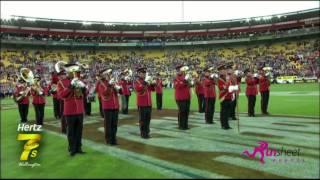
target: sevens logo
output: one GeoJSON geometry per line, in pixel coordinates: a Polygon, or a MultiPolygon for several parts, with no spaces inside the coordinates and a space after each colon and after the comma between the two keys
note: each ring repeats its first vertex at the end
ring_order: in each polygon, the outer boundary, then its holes
{"type": "Polygon", "coordinates": [[[17,140],[18,140],[22,141],[27,140],[26,144],[24,145],[24,149],[21,155],[20,160],[26,161],[31,153],[32,158],[37,156],[37,150],[33,150],[40,146],[39,145],[38,141],[39,142],[41,138],[41,135],[39,134],[18,134],[17,140]]]}

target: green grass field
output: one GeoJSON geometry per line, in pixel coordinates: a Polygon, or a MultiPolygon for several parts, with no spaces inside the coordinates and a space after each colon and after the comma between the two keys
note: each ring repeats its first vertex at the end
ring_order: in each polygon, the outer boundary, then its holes
{"type": "MultiPolygon", "coordinates": [[[[41,141],[39,155],[36,162],[42,165],[34,168],[26,167],[19,167],[18,165],[23,143],[16,140],[17,136],[17,125],[19,122],[19,116],[17,108],[12,99],[6,99],[1,101],[1,178],[95,178],[170,178],[167,174],[154,171],[150,168],[145,167],[141,167],[127,160],[116,157],[111,154],[107,154],[99,152],[87,146],[83,148],[88,153],[85,155],[78,155],[75,157],[69,157],[67,150],[67,143],[66,139],[55,134],[44,131],[42,137],[46,141],[41,141]]],[[[319,84],[287,84],[283,85],[272,85],[269,103],[269,112],[273,115],[292,115],[319,118],[319,84]]],[[[174,91],[171,89],[165,89],[163,97],[163,108],[167,109],[176,109],[176,104],[174,98],[174,91]]],[[[245,96],[241,94],[239,102],[239,111],[243,113],[247,112],[247,100],[245,96]]],[[[45,118],[53,118],[53,109],[50,107],[45,109],[45,118]]],[[[34,121],[34,111],[32,105],[30,105],[28,121],[34,121]]],[[[135,99],[135,93],[130,98],[130,109],[136,108],[135,99]]],[[[197,98],[193,94],[191,109],[197,110],[197,98]]],[[[258,95],[256,105],[256,113],[260,115],[260,95],[258,95]]],[[[92,107],[93,114],[98,112],[98,101],[92,107]]],[[[217,100],[215,110],[219,112],[220,106],[217,100]]],[[[153,95],[153,107],[155,107],[155,95],[153,95]]],[[[48,100],[48,105],[52,104],[51,96],[48,100]]],[[[242,92],[245,92],[245,87],[241,86],[242,92]]]]}

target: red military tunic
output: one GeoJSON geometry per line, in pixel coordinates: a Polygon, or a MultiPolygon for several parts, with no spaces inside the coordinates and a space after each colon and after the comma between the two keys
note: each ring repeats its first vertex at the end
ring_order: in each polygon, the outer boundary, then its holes
{"type": "Polygon", "coordinates": [[[257,89],[257,84],[258,82],[256,78],[254,78],[251,76],[252,77],[247,77],[246,80],[247,87],[246,88],[246,95],[249,96],[251,95],[256,96],[258,92],[257,89]]]}
{"type": "Polygon", "coordinates": [[[105,110],[110,109],[119,109],[119,102],[117,92],[111,85],[110,86],[107,80],[104,80],[99,83],[98,89],[99,89],[98,93],[101,98],[102,108],[103,109],[105,110]]]}
{"type": "Polygon", "coordinates": [[[162,94],[163,92],[163,84],[161,79],[157,79],[156,81],[156,85],[155,90],[157,94],[162,94]]]}
{"type": "Polygon", "coordinates": [[[205,77],[205,79],[203,81],[204,93],[204,97],[207,98],[211,98],[216,96],[215,87],[215,82],[214,80],[209,78],[210,77],[205,77]]]}
{"type": "Polygon", "coordinates": [[[100,98],[99,88],[101,81],[102,80],[99,80],[96,82],[95,89],[95,90],[98,95],[99,100],[100,98]]]}
{"type": "Polygon", "coordinates": [[[144,81],[145,80],[140,78],[136,80],[134,84],[134,88],[137,94],[137,106],[141,106],[144,107],[148,106],[152,106],[151,91],[154,91],[154,86],[150,85],[149,85],[144,81]]]}
{"type": "Polygon", "coordinates": [[[131,93],[129,89],[129,85],[130,87],[131,83],[123,79],[121,79],[119,83],[122,88],[122,94],[125,95],[129,95],[130,97],[131,93]]]}
{"type": "MultiPolygon", "coordinates": [[[[14,95],[16,97],[18,97],[20,94],[19,93],[26,90],[27,87],[24,86],[20,84],[17,84],[15,88],[14,95]]],[[[29,97],[31,93],[30,94],[30,90],[29,93],[17,103],[22,104],[29,104],[29,97]]]]}
{"type": "Polygon", "coordinates": [[[202,94],[203,96],[204,92],[203,83],[200,81],[196,81],[195,86],[195,91],[197,95],[201,95],[202,94]]]}
{"type": "Polygon", "coordinates": [[[42,90],[43,94],[41,95],[37,94],[39,93],[34,90],[31,90],[31,94],[33,97],[32,105],[33,104],[44,104],[46,103],[45,98],[45,93],[43,89],[42,90]]]}
{"type": "Polygon", "coordinates": [[[68,78],[59,81],[57,90],[59,95],[64,101],[64,106],[63,115],[79,115],[83,114],[84,111],[83,98],[82,90],[78,89],[72,89],[71,86],[71,82],[72,80],[68,78]]]}
{"type": "Polygon", "coordinates": [[[219,97],[220,101],[227,100],[231,100],[232,98],[232,93],[229,93],[228,89],[231,84],[231,83],[229,80],[228,82],[222,78],[220,77],[218,81],[219,95],[219,97]]]}
{"type": "Polygon", "coordinates": [[[259,91],[262,92],[269,91],[270,82],[268,78],[264,75],[263,75],[259,77],[259,91]]]}
{"type": "Polygon", "coordinates": [[[174,80],[175,95],[175,99],[178,100],[190,100],[191,97],[190,92],[190,88],[189,84],[185,82],[185,76],[183,75],[177,75],[175,79],[174,80]]]}

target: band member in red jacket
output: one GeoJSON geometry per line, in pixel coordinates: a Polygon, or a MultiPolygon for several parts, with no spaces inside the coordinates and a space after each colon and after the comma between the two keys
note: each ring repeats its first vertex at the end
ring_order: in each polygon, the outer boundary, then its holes
{"type": "Polygon", "coordinates": [[[163,91],[163,87],[166,85],[164,85],[160,75],[160,73],[157,73],[156,85],[155,88],[156,94],[156,98],[157,110],[161,110],[162,108],[162,103],[163,91]]]}
{"type": "Polygon", "coordinates": [[[257,89],[258,79],[257,75],[255,78],[253,75],[251,70],[247,69],[245,72],[246,76],[246,83],[247,85],[246,90],[246,94],[248,101],[248,116],[251,117],[255,117],[255,113],[254,111],[256,99],[256,96],[258,92],[257,89]]]}
{"type": "Polygon", "coordinates": [[[46,95],[42,86],[40,83],[41,79],[40,75],[35,75],[35,83],[32,87],[31,92],[31,94],[33,97],[32,105],[33,104],[35,110],[36,122],[37,125],[43,125],[44,113],[44,109],[46,101],[45,100],[45,95],[46,95]]]}
{"type": "Polygon", "coordinates": [[[118,120],[119,106],[118,93],[121,93],[121,86],[117,85],[114,79],[111,79],[112,75],[112,71],[111,67],[106,69],[102,70],[101,74],[102,76],[101,83],[100,81],[99,88],[99,93],[101,98],[102,106],[104,113],[104,120],[105,138],[105,142],[108,144],[113,145],[117,145],[116,135],[117,131],[118,120]]]}
{"type": "Polygon", "coordinates": [[[213,68],[211,67],[207,67],[204,69],[205,75],[205,77],[203,81],[204,94],[205,100],[206,105],[204,106],[206,107],[205,112],[205,117],[206,123],[211,124],[213,123],[213,120],[215,108],[215,101],[216,97],[215,86],[215,78],[217,78],[217,75],[213,73],[213,68]]]}
{"type": "Polygon", "coordinates": [[[31,88],[27,86],[27,83],[20,77],[14,91],[14,96],[15,100],[18,105],[19,112],[22,124],[28,121],[27,119],[29,107],[29,97],[31,94],[31,88]]]}
{"type": "MultiPolygon", "coordinates": [[[[59,98],[60,110],[59,109],[60,114],[61,126],[61,131],[63,134],[67,134],[67,123],[66,119],[64,115],[64,100],[59,94],[59,92],[58,91],[57,97],[59,98]]],[[[59,78],[57,85],[57,91],[61,90],[62,88],[63,90],[63,85],[64,81],[67,81],[67,76],[65,70],[62,69],[58,74],[58,78],[59,78]]]]}
{"type": "Polygon", "coordinates": [[[221,64],[218,68],[220,76],[219,80],[218,81],[219,94],[220,106],[221,110],[220,111],[220,118],[222,129],[228,130],[226,129],[232,129],[229,125],[228,119],[230,115],[231,105],[232,96],[233,92],[238,90],[238,85],[232,85],[231,80],[231,74],[232,74],[231,70],[231,66],[223,64],[221,64]]]}
{"type": "Polygon", "coordinates": [[[122,93],[121,99],[122,105],[121,103],[122,114],[128,114],[129,98],[131,95],[131,91],[130,93],[129,87],[132,86],[131,80],[131,76],[129,74],[129,69],[125,69],[122,74],[121,79],[119,83],[121,85],[122,91],[123,95],[122,93]]]}
{"type": "Polygon", "coordinates": [[[150,134],[150,122],[151,118],[152,104],[151,91],[154,91],[155,82],[152,80],[151,76],[146,75],[146,69],[147,68],[141,67],[137,69],[138,74],[138,78],[135,80],[134,84],[134,88],[136,92],[137,100],[137,104],[139,112],[139,116],[140,120],[139,119],[141,137],[145,139],[151,138],[150,137],[149,132],[150,134]]]}
{"type": "Polygon", "coordinates": [[[238,70],[237,70],[232,74],[231,75],[231,81],[232,85],[238,85],[238,91],[234,91],[232,100],[231,101],[231,105],[230,116],[232,120],[237,120],[236,115],[236,108],[239,95],[240,91],[240,87],[241,81],[242,72],[238,70]]]}
{"type": "Polygon", "coordinates": [[[82,144],[81,144],[83,124],[83,114],[84,110],[83,101],[83,88],[85,88],[84,83],[80,80],[79,73],[80,67],[76,64],[67,64],[63,66],[68,74],[67,78],[62,81],[62,85],[58,87],[58,91],[59,95],[63,98],[64,102],[64,106],[63,115],[65,116],[67,123],[67,134],[69,145],[69,151],[71,156],[73,156],[77,153],[83,154],[84,153],[81,148],[82,144]]]}
{"type": "Polygon", "coordinates": [[[60,111],[60,97],[58,96],[57,89],[57,84],[59,80],[58,73],[54,72],[52,72],[51,75],[51,82],[49,86],[49,91],[52,96],[53,100],[54,115],[56,119],[60,119],[61,118],[61,114],[62,114],[60,111]]]}
{"type": "Polygon", "coordinates": [[[265,67],[260,67],[258,68],[259,72],[259,89],[261,96],[261,108],[262,114],[268,115],[269,114],[267,110],[268,108],[269,97],[270,89],[270,81],[268,77],[263,69],[265,67]]]}
{"type": "Polygon", "coordinates": [[[205,101],[204,94],[203,81],[201,76],[201,72],[198,72],[199,75],[200,76],[195,79],[195,91],[197,96],[198,102],[198,112],[201,113],[205,112],[205,101]]]}
{"type": "Polygon", "coordinates": [[[99,89],[98,89],[100,85],[101,79],[101,75],[99,74],[96,75],[96,80],[95,91],[98,95],[99,109],[100,114],[103,119],[104,117],[102,106],[100,94],[98,93],[99,91],[99,89]]]}
{"type": "Polygon", "coordinates": [[[177,72],[177,76],[174,80],[175,96],[176,102],[178,106],[179,111],[178,118],[178,125],[179,129],[184,130],[190,129],[188,127],[188,119],[190,107],[190,101],[191,97],[190,92],[190,87],[192,86],[191,75],[185,73],[189,70],[188,66],[178,65],[176,68],[177,72]]]}

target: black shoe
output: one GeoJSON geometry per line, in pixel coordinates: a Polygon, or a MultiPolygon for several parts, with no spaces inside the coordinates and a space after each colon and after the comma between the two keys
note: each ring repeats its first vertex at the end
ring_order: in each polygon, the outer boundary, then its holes
{"type": "Polygon", "coordinates": [[[70,156],[73,156],[71,157],[75,156],[76,152],[70,152],[70,156]]]}
{"type": "Polygon", "coordinates": [[[231,127],[227,127],[227,129],[233,129],[231,127]]]}
{"type": "Polygon", "coordinates": [[[75,153],[83,154],[87,153],[81,150],[80,150],[75,153]]]}
{"type": "Polygon", "coordinates": [[[239,120],[235,117],[232,117],[232,120],[239,120]]]}

